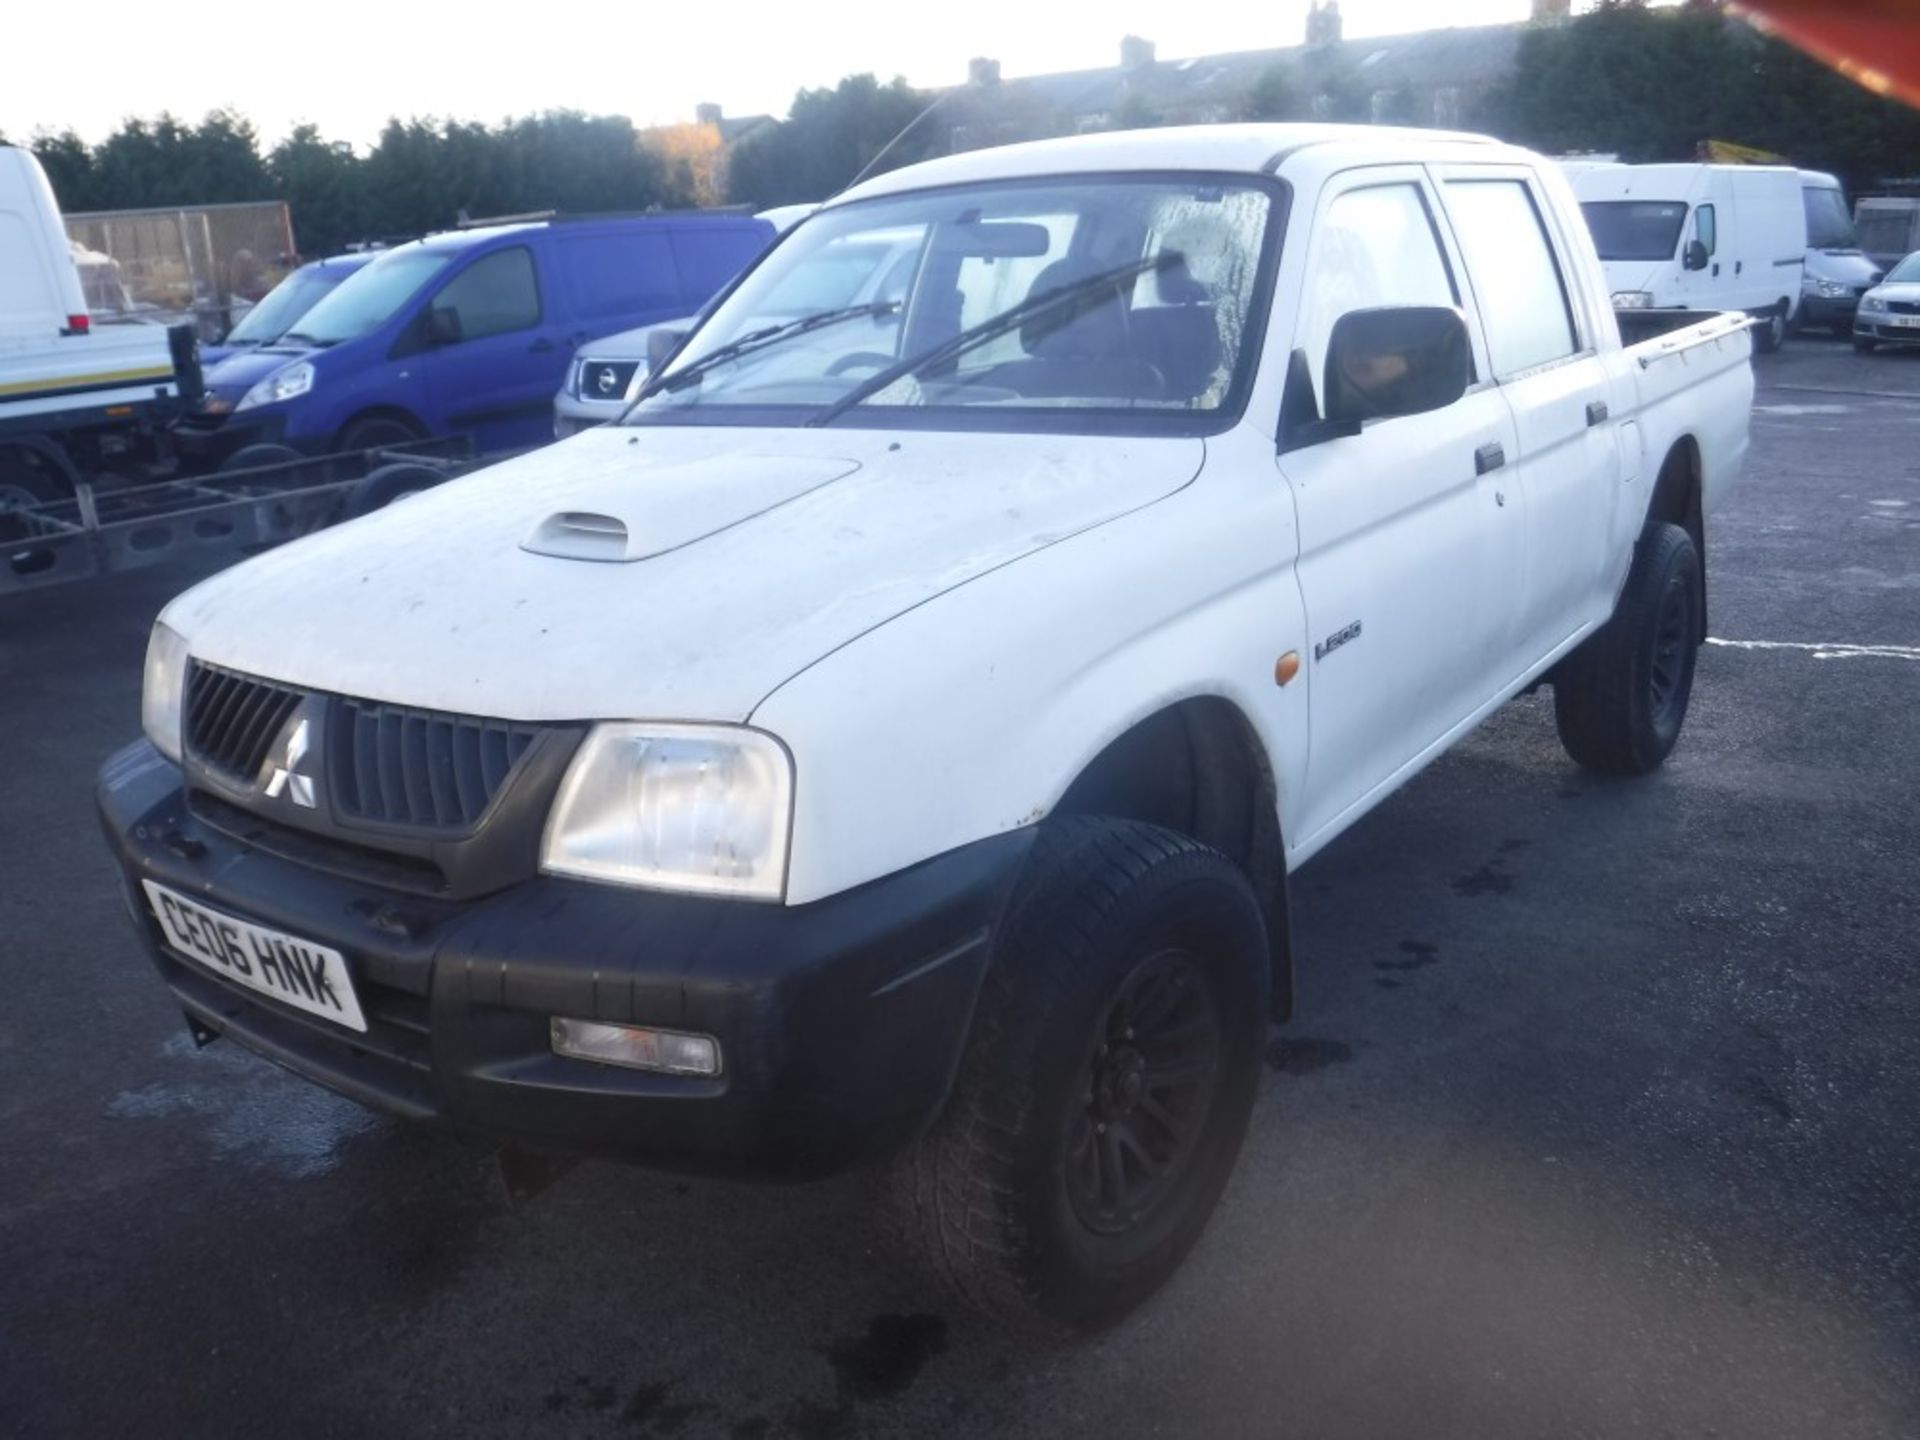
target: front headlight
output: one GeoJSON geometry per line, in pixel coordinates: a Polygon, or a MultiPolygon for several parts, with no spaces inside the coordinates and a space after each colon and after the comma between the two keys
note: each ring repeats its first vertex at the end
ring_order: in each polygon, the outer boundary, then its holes
{"type": "Polygon", "coordinates": [[[235,406],[236,412],[259,406],[291,399],[307,393],[313,388],[315,373],[313,364],[302,361],[284,367],[255,384],[235,406]]]}
{"type": "Polygon", "coordinates": [[[182,749],[182,712],[187,656],[187,641],[166,624],[156,621],[151,632],[146,654],[142,698],[142,719],[144,732],[151,743],[172,762],[180,764],[182,749]]]}
{"type": "Polygon", "coordinates": [[[1653,299],[1650,292],[1635,290],[1613,292],[1610,298],[1614,309],[1638,309],[1651,308],[1653,299]]]}
{"type": "Polygon", "coordinates": [[[1887,309],[1885,300],[1876,293],[1869,293],[1861,299],[1860,310],[1878,312],[1887,309]]]}
{"type": "Polygon", "coordinates": [[[765,733],[737,727],[602,722],[591,731],[571,763],[549,817],[542,843],[541,869],[549,873],[636,887],[777,901],[784,897],[793,785],[792,763],[783,745],[765,733]]]}
{"type": "Polygon", "coordinates": [[[1849,286],[1841,282],[1817,277],[1807,276],[1802,291],[1824,298],[1846,298],[1850,293],[1849,286]]]}

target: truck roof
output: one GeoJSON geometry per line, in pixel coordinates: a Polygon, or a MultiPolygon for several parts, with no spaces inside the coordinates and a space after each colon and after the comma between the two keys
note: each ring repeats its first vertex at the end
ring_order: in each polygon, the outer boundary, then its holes
{"type": "Polygon", "coordinates": [[[888,172],[832,198],[829,204],[937,186],[1033,175],[1137,171],[1197,171],[1256,174],[1274,172],[1295,153],[1310,150],[1333,168],[1347,164],[1419,159],[1533,157],[1488,137],[1460,132],[1366,125],[1302,124],[1233,124],[1172,127],[1071,136],[961,153],[888,172]]]}

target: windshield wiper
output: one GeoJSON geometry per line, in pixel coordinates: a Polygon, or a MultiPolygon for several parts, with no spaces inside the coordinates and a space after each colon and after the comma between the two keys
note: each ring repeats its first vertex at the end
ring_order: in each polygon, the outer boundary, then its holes
{"type": "Polygon", "coordinates": [[[1035,315],[1080,301],[1106,290],[1117,291],[1140,275],[1169,267],[1182,259],[1178,251],[1168,249],[1151,256],[1100,272],[1067,285],[1050,288],[957,333],[942,342],[876,373],[807,422],[809,426],[822,427],[902,378],[919,373],[1019,327],[1035,315]]]}
{"type": "Polygon", "coordinates": [[[660,374],[647,384],[635,398],[636,405],[655,394],[674,392],[695,383],[717,366],[792,338],[847,320],[865,316],[879,319],[900,309],[900,301],[887,300],[869,302],[817,312],[746,333],[679,369],[660,374]]]}
{"type": "Polygon", "coordinates": [[[278,344],[290,342],[316,348],[326,348],[339,342],[329,339],[322,339],[300,332],[290,332],[269,343],[278,344]]]}

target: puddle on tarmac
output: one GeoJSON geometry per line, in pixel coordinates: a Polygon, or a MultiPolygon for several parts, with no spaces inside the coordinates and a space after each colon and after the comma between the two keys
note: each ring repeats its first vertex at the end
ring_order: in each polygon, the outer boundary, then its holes
{"type": "Polygon", "coordinates": [[[195,1118],[218,1157],[254,1164],[289,1178],[304,1178],[327,1173],[339,1164],[349,1141],[382,1125],[380,1118],[356,1104],[281,1071],[226,1041],[198,1051],[189,1037],[180,1034],[161,1046],[162,1062],[170,1078],[121,1092],[106,1106],[109,1114],[125,1120],[195,1118]]]}

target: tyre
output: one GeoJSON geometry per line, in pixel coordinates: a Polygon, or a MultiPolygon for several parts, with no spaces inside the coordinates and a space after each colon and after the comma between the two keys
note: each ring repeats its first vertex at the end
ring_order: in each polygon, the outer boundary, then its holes
{"type": "Polygon", "coordinates": [[[74,491],[65,478],[31,457],[16,453],[0,454],[0,512],[32,506],[71,497],[74,491]]]}
{"type": "Polygon", "coordinates": [[[1637,546],[1627,583],[1611,618],[1560,665],[1553,685],[1558,734],[1568,755],[1580,765],[1606,774],[1631,775],[1649,773],[1664,761],[1679,737],[1689,702],[1699,641],[1703,575],[1695,546],[1685,529],[1671,524],[1652,525],[1637,546]]]}
{"type": "Polygon", "coordinates": [[[1786,336],[1789,310],[1786,302],[1756,316],[1757,324],[1754,330],[1754,348],[1756,352],[1766,354],[1774,353],[1780,348],[1786,336]]]}
{"type": "Polygon", "coordinates": [[[1860,336],[1856,334],[1852,342],[1853,348],[1857,353],[1870,354],[1876,350],[1876,341],[1872,338],[1860,336]]]}
{"type": "Polygon", "coordinates": [[[287,445],[267,442],[244,445],[220,463],[217,471],[224,474],[242,470],[267,467],[300,461],[304,458],[300,452],[287,445]]]}
{"type": "Polygon", "coordinates": [[[375,414],[360,417],[349,423],[340,433],[335,448],[340,451],[353,452],[406,444],[424,438],[418,428],[409,421],[397,415],[375,414]]]}
{"type": "Polygon", "coordinates": [[[357,518],[383,508],[394,502],[433,487],[443,478],[442,474],[431,466],[410,462],[395,462],[377,468],[364,477],[349,494],[344,509],[345,519],[357,518]]]}
{"type": "Polygon", "coordinates": [[[890,1178],[896,1227],[958,1299],[994,1317],[1055,1332],[1087,1329],[1115,1319],[1156,1290],[1191,1249],[1215,1206],[1241,1147],[1258,1079],[1271,985],[1265,927],[1255,895],[1242,872],[1224,855],[1177,833],[1130,821],[1075,816],[1043,825],[998,938],[953,1092],[935,1126],[895,1163],[890,1178]]]}

